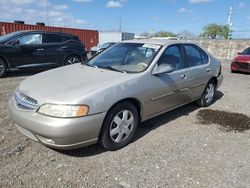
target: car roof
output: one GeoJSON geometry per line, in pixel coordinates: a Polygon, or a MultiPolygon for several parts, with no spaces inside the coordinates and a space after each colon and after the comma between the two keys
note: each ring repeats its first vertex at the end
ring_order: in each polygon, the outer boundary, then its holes
{"type": "Polygon", "coordinates": [[[152,44],[161,45],[178,44],[183,43],[194,44],[196,44],[187,40],[177,40],[173,39],[175,40],[171,39],[134,39],[136,40],[131,40],[123,41],[123,43],[143,43],[152,44]]]}
{"type": "Polygon", "coordinates": [[[16,32],[20,34],[29,33],[37,33],[37,32],[41,33],[56,34],[62,35],[75,36],[75,35],[65,33],[61,32],[54,32],[39,30],[23,30],[16,32]]]}

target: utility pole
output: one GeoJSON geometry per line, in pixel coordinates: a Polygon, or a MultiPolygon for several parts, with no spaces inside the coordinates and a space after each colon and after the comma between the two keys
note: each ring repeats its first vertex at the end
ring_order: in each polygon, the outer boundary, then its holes
{"type": "Polygon", "coordinates": [[[47,24],[49,27],[49,4],[48,0],[44,0],[46,1],[46,14],[47,24]]]}
{"type": "Polygon", "coordinates": [[[231,6],[229,11],[227,24],[229,28],[229,36],[228,36],[230,39],[231,35],[231,31],[233,30],[231,30],[233,25],[232,18],[233,10],[233,6],[231,6]]]}
{"type": "Polygon", "coordinates": [[[119,30],[121,33],[122,29],[122,18],[120,18],[119,21],[119,30]]]}
{"type": "Polygon", "coordinates": [[[225,60],[229,59],[228,58],[229,48],[230,44],[230,40],[232,36],[232,25],[233,25],[232,21],[233,7],[232,5],[229,10],[228,18],[227,25],[229,29],[228,39],[227,50],[225,60]]]}

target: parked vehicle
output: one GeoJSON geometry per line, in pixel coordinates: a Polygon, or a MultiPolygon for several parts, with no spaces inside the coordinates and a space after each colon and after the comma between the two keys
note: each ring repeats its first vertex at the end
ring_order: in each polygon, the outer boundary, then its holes
{"type": "Polygon", "coordinates": [[[42,31],[18,31],[0,37],[0,77],[3,77],[7,71],[14,69],[45,69],[52,68],[60,66],[72,64],[80,62],[86,59],[87,55],[85,49],[84,44],[82,44],[78,37],[72,35],[61,33],[50,32],[42,31]]]}
{"type": "Polygon", "coordinates": [[[250,47],[248,48],[246,48],[243,52],[239,52],[237,57],[235,57],[231,63],[231,72],[243,72],[250,73],[250,47]]]}
{"type": "Polygon", "coordinates": [[[96,46],[92,47],[90,51],[91,55],[95,55],[100,53],[106,49],[114,45],[116,43],[114,42],[108,42],[110,43],[106,43],[100,46],[96,46]]]}
{"type": "Polygon", "coordinates": [[[9,103],[10,115],[20,132],[30,138],[50,147],[61,149],[70,149],[93,144],[98,141],[109,150],[119,149],[127,145],[134,136],[139,123],[156,116],[191,102],[196,101],[201,106],[205,107],[211,105],[215,98],[216,89],[221,85],[223,79],[220,62],[196,44],[174,40],[137,40],[118,43],[91,59],[84,65],[78,64],[47,71],[28,78],[20,83],[9,103]]]}

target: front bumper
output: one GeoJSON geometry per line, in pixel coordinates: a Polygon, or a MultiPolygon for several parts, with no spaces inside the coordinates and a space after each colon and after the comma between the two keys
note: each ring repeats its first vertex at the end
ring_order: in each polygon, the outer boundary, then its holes
{"type": "Polygon", "coordinates": [[[242,62],[232,62],[231,65],[231,71],[238,71],[243,72],[250,73],[250,63],[242,62]]]}
{"type": "Polygon", "coordinates": [[[217,84],[216,88],[218,89],[221,85],[224,79],[223,75],[221,73],[217,78],[217,84]]]}
{"type": "Polygon", "coordinates": [[[14,122],[19,131],[26,136],[32,139],[50,147],[58,149],[72,149],[81,147],[96,143],[102,126],[102,123],[105,117],[106,113],[101,113],[84,117],[76,118],[56,118],[43,115],[39,114],[34,111],[30,112],[20,111],[22,110],[17,109],[13,96],[9,103],[9,113],[11,118],[14,122]]]}

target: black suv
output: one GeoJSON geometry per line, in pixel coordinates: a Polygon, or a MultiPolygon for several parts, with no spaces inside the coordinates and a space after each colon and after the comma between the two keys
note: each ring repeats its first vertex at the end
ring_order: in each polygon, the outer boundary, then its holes
{"type": "Polygon", "coordinates": [[[66,65],[77,63],[83,61],[87,58],[87,53],[83,44],[77,36],[61,33],[41,31],[18,31],[0,37],[0,77],[3,77],[8,70],[17,69],[30,69],[34,70],[43,69],[47,69],[56,67],[66,65]]]}

